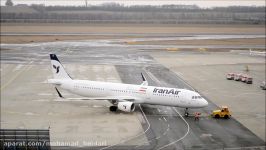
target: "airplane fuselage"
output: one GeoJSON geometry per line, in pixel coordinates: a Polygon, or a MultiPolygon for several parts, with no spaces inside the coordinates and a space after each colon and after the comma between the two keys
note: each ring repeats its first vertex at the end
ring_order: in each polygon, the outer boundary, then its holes
{"type": "Polygon", "coordinates": [[[143,103],[157,105],[174,106],[188,108],[199,108],[207,106],[208,104],[205,99],[200,96],[196,92],[184,89],[171,88],[163,87],[148,86],[128,84],[117,83],[103,82],[84,80],[73,80],[55,79],[51,79],[53,83],[57,83],[57,87],[59,87],[72,93],[75,94],[86,97],[95,97],[97,100],[97,97],[116,97],[119,98],[120,96],[122,101],[125,97],[129,99],[134,99],[134,103],[143,103]]]}

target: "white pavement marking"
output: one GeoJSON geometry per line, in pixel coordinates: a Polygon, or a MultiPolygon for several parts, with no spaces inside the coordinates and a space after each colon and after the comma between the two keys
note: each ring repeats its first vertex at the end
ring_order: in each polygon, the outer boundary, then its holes
{"type": "Polygon", "coordinates": [[[1,87],[1,91],[4,89],[11,83],[22,73],[27,70],[28,70],[33,66],[29,64],[32,64],[34,62],[32,61],[30,62],[29,62],[27,66],[24,67],[24,69],[22,69],[13,76],[14,77],[10,79],[7,83],[2,86],[1,87]]]}
{"type": "Polygon", "coordinates": [[[148,124],[148,128],[142,133],[140,134],[125,140],[124,140],[121,142],[108,146],[100,149],[101,150],[110,148],[120,144],[125,143],[125,142],[133,139],[140,136],[145,134],[150,128],[150,124],[143,110],[142,109],[141,105],[139,103],[139,107],[145,119],[148,124]]]}
{"type": "MultiPolygon", "coordinates": [[[[169,146],[170,145],[171,145],[185,138],[189,132],[189,128],[190,128],[188,123],[187,122],[179,112],[173,107],[173,108],[175,111],[182,119],[187,125],[187,131],[185,135],[179,139],[163,146],[158,149],[159,150],[163,149],[169,146]]],[[[144,69],[147,74],[148,74],[151,79],[159,84],[160,84],[160,81],[154,76],[153,75],[153,74],[149,72],[145,69],[144,69]]],[[[193,87],[189,85],[186,81],[179,77],[177,78],[179,78],[188,86],[193,90],[195,91],[193,87]]],[[[165,135],[168,130],[169,132],[169,126],[170,126],[168,123],[168,129],[162,134],[165,135]]],[[[160,136],[156,138],[157,139],[161,138],[160,137],[160,136]]],[[[163,117],[165,120],[166,121],[165,117],[163,117]]],[[[167,111],[164,112],[167,113],[167,111]]]]}
{"type": "Polygon", "coordinates": [[[167,117],[178,116],[180,115],[168,114],[158,114],[160,115],[156,114],[152,114],[154,115],[147,115],[150,116],[158,116],[162,117],[164,116],[167,117]]]}
{"type": "Polygon", "coordinates": [[[181,77],[177,76],[179,79],[183,81],[183,83],[184,83],[188,86],[194,91],[196,90],[183,79],[181,77]]]}
{"type": "Polygon", "coordinates": [[[179,115],[187,125],[187,130],[186,134],[179,139],[170,143],[163,146],[156,150],[160,150],[165,148],[183,139],[187,136],[189,132],[189,128],[190,128],[188,123],[187,122],[183,117],[176,109],[176,108],[173,107],[173,108],[176,112],[176,113],[180,114],[179,115]]]}
{"type": "Polygon", "coordinates": [[[144,71],[148,74],[151,79],[159,84],[160,84],[160,81],[151,73],[144,68],[144,71]]]}
{"type": "MultiPolygon", "coordinates": [[[[166,133],[171,129],[169,127],[171,126],[168,124],[168,128],[164,131],[162,135],[166,135],[166,133]]],[[[151,141],[160,139],[162,136],[159,136],[154,139],[149,140],[148,142],[150,143],[151,141]]],[[[136,148],[139,147],[138,145],[136,148]]]]}
{"type": "Polygon", "coordinates": [[[165,121],[166,123],[167,121],[167,120],[164,116],[163,118],[165,121]]]}
{"type": "Polygon", "coordinates": [[[222,148],[225,150],[229,149],[227,150],[232,149],[238,149],[236,150],[243,149],[263,149],[264,148],[265,150],[266,146],[251,146],[249,147],[237,147],[227,148],[222,148]]]}
{"type": "Polygon", "coordinates": [[[259,95],[259,93],[251,92],[247,93],[243,93],[235,95],[232,96],[234,97],[238,97],[244,95],[259,95]]]}
{"type": "Polygon", "coordinates": [[[67,54],[72,53],[72,52],[68,46],[67,49],[64,51],[66,55],[67,54]]]}
{"type": "Polygon", "coordinates": [[[20,70],[24,65],[20,64],[16,66],[12,71],[13,72],[20,70]]]}

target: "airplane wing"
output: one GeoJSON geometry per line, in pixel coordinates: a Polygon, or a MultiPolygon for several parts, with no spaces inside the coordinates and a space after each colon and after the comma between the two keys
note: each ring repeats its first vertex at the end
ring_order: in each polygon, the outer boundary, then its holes
{"type": "Polygon", "coordinates": [[[136,99],[135,97],[127,96],[109,96],[105,97],[92,97],[76,98],[65,98],[63,99],[72,100],[110,100],[125,101],[135,101],[136,99]]]}
{"type": "Polygon", "coordinates": [[[59,91],[55,86],[55,89],[57,93],[60,98],[60,99],[55,100],[58,101],[78,101],[93,100],[103,100],[114,101],[123,102],[128,101],[136,103],[142,103],[142,99],[136,98],[138,97],[126,96],[113,96],[97,97],[89,97],[73,98],[65,98],[59,91]]]}
{"type": "Polygon", "coordinates": [[[139,104],[143,103],[143,100],[133,97],[125,96],[117,96],[113,97],[93,97],[89,98],[91,97],[77,98],[67,98],[61,97],[55,100],[55,101],[62,102],[78,101],[96,100],[106,100],[112,103],[112,101],[123,102],[131,102],[139,104]]]}

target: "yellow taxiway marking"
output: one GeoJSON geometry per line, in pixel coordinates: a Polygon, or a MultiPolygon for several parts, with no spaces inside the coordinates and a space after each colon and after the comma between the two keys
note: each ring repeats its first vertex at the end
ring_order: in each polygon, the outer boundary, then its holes
{"type": "Polygon", "coordinates": [[[22,69],[13,76],[14,77],[10,79],[7,83],[2,86],[1,87],[1,91],[5,88],[17,78],[20,74],[26,70],[28,70],[33,66],[29,65],[34,61],[32,61],[27,65],[29,66],[27,66],[23,69],[22,69]]]}
{"type": "Polygon", "coordinates": [[[166,48],[166,50],[171,51],[178,51],[179,49],[180,48],[176,48],[172,47],[174,48],[166,48]]]}

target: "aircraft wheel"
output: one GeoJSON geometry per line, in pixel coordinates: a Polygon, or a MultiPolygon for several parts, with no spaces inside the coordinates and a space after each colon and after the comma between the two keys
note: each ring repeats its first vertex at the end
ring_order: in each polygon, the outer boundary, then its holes
{"type": "Polygon", "coordinates": [[[185,108],[185,117],[188,117],[189,115],[188,108],[185,108]]]}
{"type": "Polygon", "coordinates": [[[216,113],[215,118],[219,118],[221,117],[217,114],[216,113]]]}

